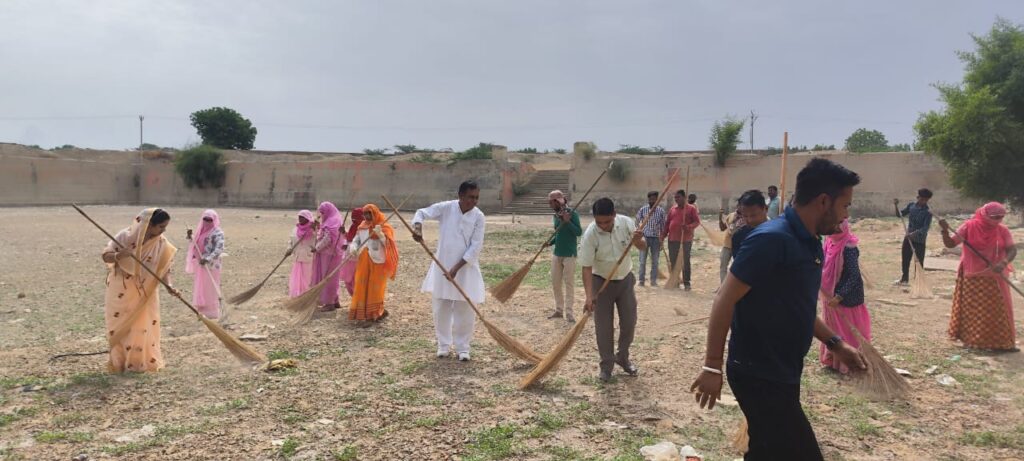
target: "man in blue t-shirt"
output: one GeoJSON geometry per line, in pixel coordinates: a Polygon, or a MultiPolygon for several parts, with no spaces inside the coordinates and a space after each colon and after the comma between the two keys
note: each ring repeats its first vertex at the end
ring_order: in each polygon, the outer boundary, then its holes
{"type": "Polygon", "coordinates": [[[731,269],[714,301],[709,324],[704,366],[691,388],[700,407],[713,407],[720,396],[725,370],[732,391],[748,422],[749,447],[745,460],[821,460],[822,456],[813,431],[800,405],[800,382],[804,361],[813,336],[823,342],[838,360],[852,369],[865,369],[864,359],[858,350],[845,343],[816,316],[823,257],[819,236],[838,233],[840,223],[847,218],[854,188],[860,181],[858,174],[826,159],[814,158],[798,174],[793,206],[785,210],[778,218],[760,225],[749,234],[735,255],[731,269]],[[728,362],[723,361],[726,336],[730,329],[728,362]]]}

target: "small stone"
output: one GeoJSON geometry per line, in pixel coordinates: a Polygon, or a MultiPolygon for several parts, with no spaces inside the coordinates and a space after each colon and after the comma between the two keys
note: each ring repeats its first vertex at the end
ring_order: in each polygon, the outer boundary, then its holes
{"type": "Polygon", "coordinates": [[[910,371],[904,369],[898,368],[894,368],[894,369],[899,375],[908,377],[912,377],[912,375],[910,371]]]}
{"type": "Polygon", "coordinates": [[[244,334],[239,337],[240,340],[247,341],[264,341],[268,339],[268,335],[254,334],[244,334]]]}
{"type": "Polygon", "coordinates": [[[31,313],[32,311],[33,310],[27,308],[22,311],[25,313],[31,313]]]}
{"type": "Polygon", "coordinates": [[[283,446],[285,441],[284,439],[276,439],[271,441],[271,445],[277,447],[283,446]]]}
{"type": "Polygon", "coordinates": [[[41,391],[46,389],[45,387],[38,385],[33,385],[26,385],[22,387],[22,392],[36,392],[41,391]]]}
{"type": "Polygon", "coordinates": [[[330,425],[334,424],[334,421],[333,420],[324,418],[325,419],[321,419],[317,420],[317,423],[323,425],[330,425]]]}
{"type": "Polygon", "coordinates": [[[86,454],[80,454],[72,458],[72,461],[89,461],[90,459],[88,455],[86,454]]]}
{"type": "Polygon", "coordinates": [[[936,377],[938,383],[944,386],[953,386],[958,384],[958,381],[954,378],[946,374],[941,374],[936,377]]]}
{"type": "Polygon", "coordinates": [[[28,295],[24,294],[26,293],[20,292],[17,294],[17,298],[20,299],[22,299],[26,297],[28,295]]]}
{"type": "Polygon", "coordinates": [[[936,365],[934,365],[930,367],[925,371],[926,376],[927,375],[932,375],[938,370],[938,366],[936,365]]]}
{"type": "Polygon", "coordinates": [[[260,215],[255,215],[254,218],[256,219],[260,219],[260,215]]]}

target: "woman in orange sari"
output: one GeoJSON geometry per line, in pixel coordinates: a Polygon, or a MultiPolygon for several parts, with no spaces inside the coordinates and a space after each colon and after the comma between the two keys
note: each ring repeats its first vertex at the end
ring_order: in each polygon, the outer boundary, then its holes
{"type": "MultiPolygon", "coordinates": [[[[132,225],[115,235],[116,242],[109,242],[101,257],[108,267],[105,297],[105,319],[108,343],[110,348],[108,366],[110,372],[134,371],[139,372],[160,370],[164,365],[160,347],[160,318],[159,281],[134,261],[130,254],[134,255],[162,278],[170,286],[170,270],[173,258],[177,250],[163,235],[170,221],[170,215],[162,209],[148,208],[138,215],[132,225]]],[[[176,289],[170,288],[171,295],[180,296],[176,289]]]]}
{"type": "Polygon", "coordinates": [[[394,279],[398,263],[398,252],[394,237],[394,230],[376,205],[368,204],[362,208],[364,221],[360,225],[353,240],[349,245],[350,258],[357,257],[354,281],[355,288],[351,303],[349,315],[349,320],[379,321],[389,314],[384,308],[384,303],[388,279],[394,279]]]}

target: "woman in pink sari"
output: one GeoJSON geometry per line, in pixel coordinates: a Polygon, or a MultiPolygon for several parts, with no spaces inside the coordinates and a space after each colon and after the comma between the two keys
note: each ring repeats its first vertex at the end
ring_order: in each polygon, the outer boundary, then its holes
{"type": "Polygon", "coordinates": [[[296,224],[289,242],[289,250],[288,255],[295,255],[289,281],[289,297],[297,297],[307,291],[312,284],[313,272],[313,250],[316,238],[313,222],[314,218],[312,213],[308,210],[301,210],[298,214],[296,224]]]}
{"type": "MultiPolygon", "coordinates": [[[[341,279],[344,283],[350,297],[353,295],[355,286],[354,282],[357,265],[357,257],[347,257],[341,268],[341,279]]],[[[346,233],[346,243],[343,248],[347,251],[349,243],[354,240],[360,225],[363,221],[363,208],[354,208],[351,213],[352,219],[352,223],[349,229],[346,233]]]]}
{"type": "Polygon", "coordinates": [[[192,304],[201,313],[209,319],[217,319],[221,316],[220,293],[220,279],[222,267],[221,255],[224,253],[225,243],[224,235],[220,227],[219,215],[213,209],[208,209],[203,212],[200,220],[196,227],[196,235],[192,236],[188,249],[186,264],[186,273],[193,274],[194,279],[192,304]]]}
{"type": "MultiPolygon", "coordinates": [[[[159,370],[164,367],[160,346],[160,316],[159,281],[132,259],[132,253],[171,286],[170,269],[177,250],[163,235],[170,221],[170,215],[162,209],[150,208],[140,213],[130,227],[122,230],[115,235],[116,242],[110,241],[102,253],[102,259],[108,266],[105,295],[105,320],[109,349],[108,370],[113,373],[128,371],[142,372],[159,370]]],[[[181,296],[174,288],[170,288],[171,295],[181,296]]]]}
{"type": "Polygon", "coordinates": [[[314,270],[312,284],[317,284],[330,276],[325,288],[321,293],[319,300],[320,312],[328,312],[340,308],[338,293],[340,286],[340,270],[334,270],[339,269],[344,252],[342,248],[347,243],[344,232],[342,231],[343,219],[335,204],[324,201],[317,207],[321,218],[316,242],[314,248],[314,270]]]}
{"type": "MultiPolygon", "coordinates": [[[[853,347],[859,347],[860,341],[854,329],[866,340],[871,341],[871,321],[869,313],[865,305],[864,286],[859,265],[859,250],[857,246],[859,240],[850,230],[849,221],[842,221],[839,233],[827,236],[823,244],[825,257],[822,272],[822,283],[820,293],[822,304],[822,317],[827,326],[853,347]]],[[[838,370],[845,375],[848,371],[847,367],[835,362],[830,351],[822,343],[819,355],[822,365],[838,370]]]]}
{"type": "Polygon", "coordinates": [[[952,339],[961,341],[965,347],[990,350],[1017,351],[1012,303],[1009,285],[1004,278],[1013,270],[1010,264],[1017,252],[1009,229],[1001,223],[1007,212],[1002,203],[990,202],[977,210],[973,218],[967,221],[951,237],[948,224],[944,219],[939,221],[945,246],[951,248],[966,242],[971,248],[963,248],[953,296],[953,304],[948,333],[952,339]]]}

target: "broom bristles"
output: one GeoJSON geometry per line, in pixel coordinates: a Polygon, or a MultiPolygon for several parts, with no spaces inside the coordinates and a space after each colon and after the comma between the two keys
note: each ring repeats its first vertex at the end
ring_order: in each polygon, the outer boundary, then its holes
{"type": "Polygon", "coordinates": [[[890,400],[903,397],[910,391],[910,386],[902,376],[889,364],[881,353],[861,334],[857,328],[847,323],[857,337],[860,343],[859,349],[863,355],[868,369],[854,376],[857,389],[871,397],[884,400],[890,400]]]}
{"type": "Polygon", "coordinates": [[[733,437],[732,444],[733,448],[742,453],[746,453],[749,448],[749,444],[748,421],[743,415],[741,421],[733,437]]]}
{"type": "Polygon", "coordinates": [[[260,290],[263,286],[263,282],[251,288],[228,299],[228,302],[235,305],[247,302],[255,296],[260,290]]]}
{"type": "Polygon", "coordinates": [[[923,268],[918,260],[914,256],[914,276],[911,282],[910,293],[912,298],[923,299],[930,299],[934,297],[932,290],[926,279],[923,268]]]}
{"type": "Polygon", "coordinates": [[[509,300],[513,296],[532,267],[536,258],[532,259],[518,270],[509,276],[501,282],[490,289],[492,296],[500,302],[504,303],[509,300]]]}
{"type": "Polygon", "coordinates": [[[542,361],[543,357],[535,352],[527,346],[519,342],[482,317],[480,319],[490,335],[501,347],[513,355],[534,365],[542,361]]]}
{"type": "Polygon", "coordinates": [[[557,368],[559,364],[572,348],[574,344],[583,331],[591,316],[591,312],[586,312],[577,322],[569,332],[565,335],[557,346],[550,352],[525,376],[521,380],[518,385],[518,389],[522,390],[527,388],[557,368]]]}
{"type": "Polygon", "coordinates": [[[250,365],[266,362],[267,358],[262,354],[248,345],[242,342],[226,331],[215,322],[202,315],[198,316],[202,322],[224,345],[234,357],[245,364],[250,365]]]}
{"type": "Polygon", "coordinates": [[[340,268],[340,266],[329,273],[325,278],[302,294],[287,301],[284,306],[284,309],[296,314],[294,324],[300,324],[307,322],[311,319],[318,304],[319,298],[325,288],[334,275],[340,268]]]}
{"type": "Polygon", "coordinates": [[[706,226],[702,222],[701,226],[705,231],[708,236],[710,242],[714,245],[720,247],[724,246],[724,235],[721,233],[713,231],[706,226]]]}

